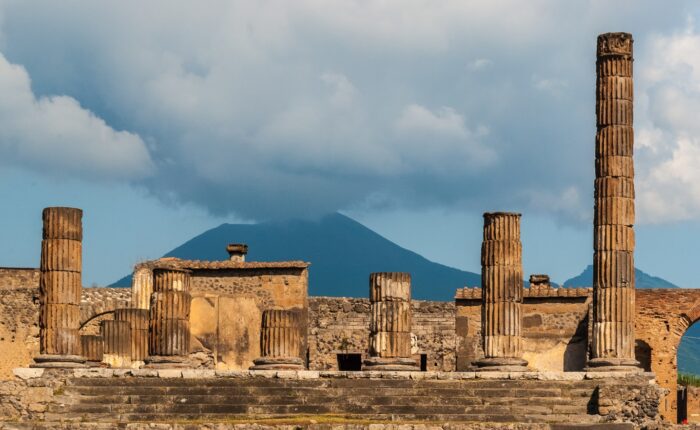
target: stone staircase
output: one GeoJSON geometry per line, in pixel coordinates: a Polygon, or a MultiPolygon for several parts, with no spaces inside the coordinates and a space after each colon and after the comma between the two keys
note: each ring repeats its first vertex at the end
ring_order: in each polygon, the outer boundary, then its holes
{"type": "Polygon", "coordinates": [[[594,423],[602,421],[597,412],[597,387],[605,381],[597,380],[566,381],[473,379],[461,380],[428,379],[424,380],[353,378],[282,379],[258,377],[236,378],[161,378],[131,377],[127,378],[72,378],[67,380],[62,397],[70,401],[50,405],[46,419],[92,422],[216,422],[277,419],[331,419],[364,421],[415,422],[484,422],[555,423],[594,423]]]}

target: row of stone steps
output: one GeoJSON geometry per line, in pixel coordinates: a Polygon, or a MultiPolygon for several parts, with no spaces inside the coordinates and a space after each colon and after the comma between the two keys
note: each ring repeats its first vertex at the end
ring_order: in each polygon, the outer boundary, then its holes
{"type": "Polygon", "coordinates": [[[47,417],[84,421],[157,422],[198,420],[220,422],[229,420],[298,418],[302,416],[384,421],[473,422],[523,422],[527,423],[596,422],[601,418],[595,414],[594,393],[600,381],[487,380],[483,379],[459,380],[439,380],[323,378],[315,379],[242,378],[155,378],[134,377],[130,378],[69,378],[63,397],[67,401],[50,405],[47,417]]]}

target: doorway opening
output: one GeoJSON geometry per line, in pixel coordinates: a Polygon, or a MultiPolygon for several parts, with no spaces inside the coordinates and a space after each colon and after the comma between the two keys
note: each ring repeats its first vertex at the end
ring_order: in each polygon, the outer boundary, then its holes
{"type": "Polygon", "coordinates": [[[360,371],[362,367],[362,354],[358,353],[345,353],[343,354],[337,354],[337,358],[338,368],[341,371],[360,371]]]}

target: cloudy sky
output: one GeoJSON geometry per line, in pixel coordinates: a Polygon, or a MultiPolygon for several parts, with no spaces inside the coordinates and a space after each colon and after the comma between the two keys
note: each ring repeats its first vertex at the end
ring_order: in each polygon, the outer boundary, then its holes
{"type": "Polygon", "coordinates": [[[117,2],[0,0],[0,266],[38,266],[41,207],[70,204],[85,209],[84,283],[110,284],[140,259],[156,257],[194,235],[223,222],[247,222],[293,217],[313,218],[336,210],[346,213],[394,241],[436,261],[477,272],[482,211],[515,210],[523,212],[524,271],[550,273],[557,282],[577,274],[592,260],[591,236],[594,133],[595,43],[597,33],[628,30],[635,38],[635,152],[638,217],[637,266],[686,287],[696,287],[694,267],[700,235],[700,7],[695,2],[607,1],[269,1],[121,1],[117,2]]]}

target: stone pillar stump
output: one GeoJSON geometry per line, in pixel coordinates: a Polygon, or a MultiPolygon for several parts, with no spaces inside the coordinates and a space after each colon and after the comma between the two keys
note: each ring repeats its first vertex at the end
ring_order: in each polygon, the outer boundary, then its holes
{"type": "Polygon", "coordinates": [[[250,369],[255,370],[286,369],[293,370],[299,370],[304,369],[304,363],[301,357],[302,312],[298,309],[271,309],[263,311],[260,343],[261,357],[254,360],[254,364],[250,369]]]}
{"type": "Polygon", "coordinates": [[[521,215],[516,213],[497,212],[484,214],[484,234],[481,253],[482,273],[482,343],[485,357],[476,362],[479,371],[527,371],[527,362],[522,357],[522,336],[521,331],[523,290],[522,247],[520,240],[520,221],[521,215]]]}
{"type": "Polygon", "coordinates": [[[165,268],[153,269],[154,291],[152,295],[149,316],[149,355],[145,360],[147,367],[187,367],[190,341],[190,326],[189,317],[191,301],[190,286],[191,272],[185,269],[165,268]]]}
{"type": "Polygon", "coordinates": [[[370,274],[370,298],[371,312],[370,323],[369,356],[363,363],[363,370],[410,371],[418,370],[417,362],[411,358],[411,279],[410,273],[390,272],[379,272],[370,274]]]}

